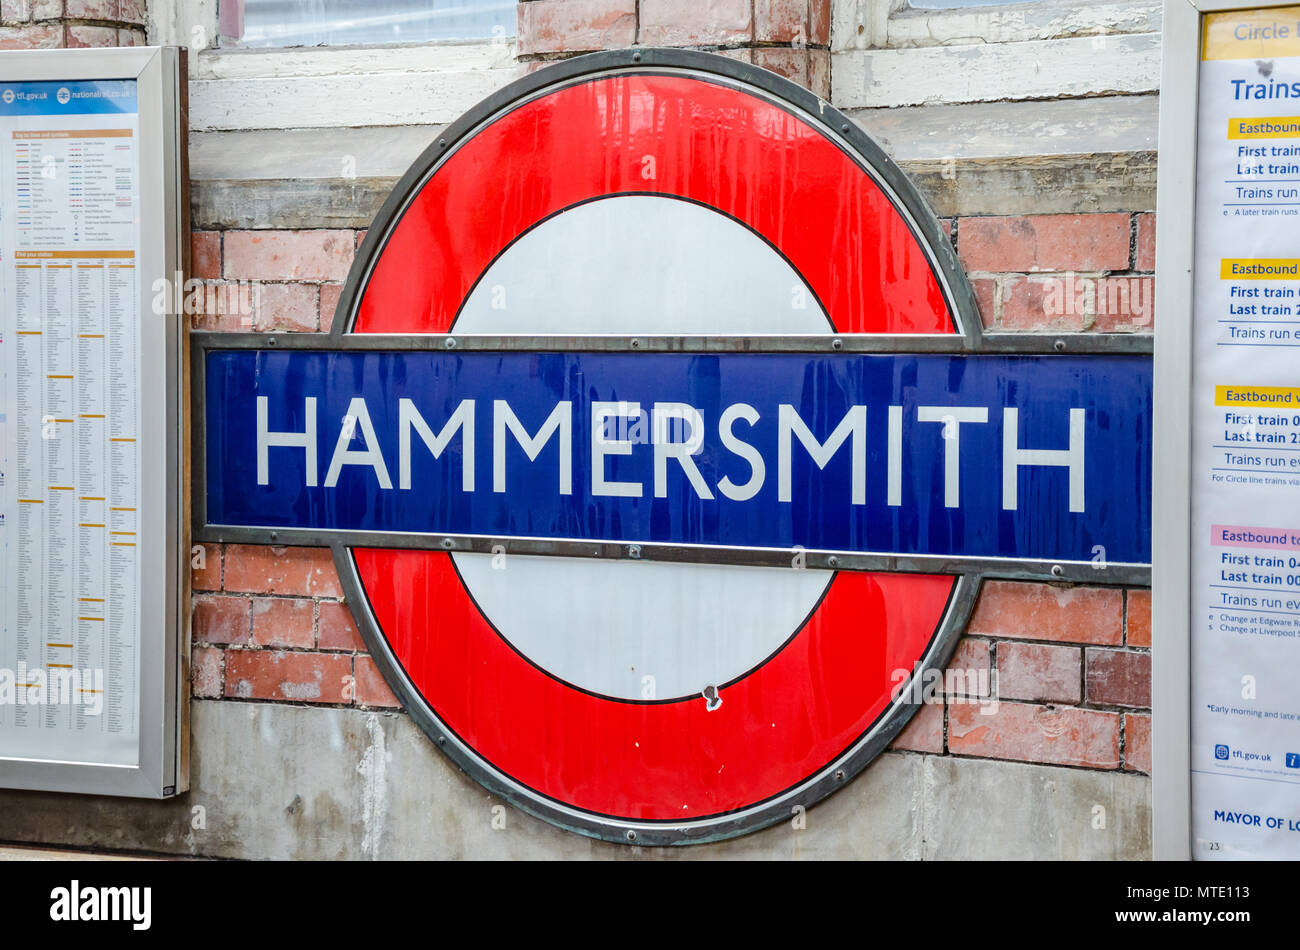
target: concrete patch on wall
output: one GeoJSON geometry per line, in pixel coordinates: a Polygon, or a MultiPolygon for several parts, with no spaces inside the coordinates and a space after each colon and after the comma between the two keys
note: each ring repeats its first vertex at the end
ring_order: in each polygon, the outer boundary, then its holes
{"type": "Polygon", "coordinates": [[[227,858],[270,859],[415,858],[530,859],[931,859],[936,857],[1141,858],[1149,856],[1149,781],[1143,776],[887,752],[844,790],[811,809],[769,829],[719,844],[670,849],[637,848],[603,843],[554,828],[498,800],[448,763],[404,714],[231,702],[196,702],[193,711],[193,785],[190,794],[166,803],[24,792],[0,792],[0,841],[227,858]],[[1097,828],[1097,805],[1105,810],[1104,826],[1097,828]]]}
{"type": "Polygon", "coordinates": [[[1151,856],[1150,817],[1150,780],[1142,775],[932,756],[925,759],[924,859],[1046,859],[1069,860],[1095,859],[1148,860],[1151,856]]]}

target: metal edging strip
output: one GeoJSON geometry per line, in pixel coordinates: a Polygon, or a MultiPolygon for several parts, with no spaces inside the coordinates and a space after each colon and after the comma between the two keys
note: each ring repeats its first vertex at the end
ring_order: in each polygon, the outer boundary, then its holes
{"type": "Polygon", "coordinates": [[[512,535],[495,536],[282,528],[253,526],[205,525],[198,540],[214,543],[261,544],[326,548],[340,543],[348,547],[606,560],[632,560],[662,563],[711,564],[775,568],[960,575],[974,573],[996,578],[1096,585],[1148,586],[1151,566],[1137,563],[1115,563],[1068,560],[1025,559],[842,551],[830,549],[771,548],[533,537],[512,535]]]}
{"type": "Polygon", "coordinates": [[[331,336],[314,334],[195,331],[190,336],[200,348],[213,350],[364,351],[573,352],[704,353],[815,353],[998,355],[1151,355],[1154,343],[1151,335],[1129,334],[1067,335],[1045,334],[985,334],[980,350],[972,352],[959,335],[893,334],[859,334],[720,336],[696,335],[522,335],[514,336],[475,334],[350,334],[345,344],[331,336]]]}

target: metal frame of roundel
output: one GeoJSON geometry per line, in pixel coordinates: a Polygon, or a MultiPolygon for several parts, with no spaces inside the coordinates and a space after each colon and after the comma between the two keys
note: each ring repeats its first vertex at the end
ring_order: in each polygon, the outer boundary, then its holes
{"type": "MultiPolygon", "coordinates": [[[[792,567],[790,552],[733,548],[702,551],[694,546],[423,535],[402,538],[292,529],[278,531],[210,525],[205,510],[203,368],[207,349],[428,349],[749,352],[1150,353],[1151,337],[1115,334],[1061,339],[1046,334],[983,334],[973,294],[937,219],[903,173],[858,126],[812,93],[765,70],[712,54],[656,49],[625,49],[580,57],[550,66],[505,87],[447,128],[399,182],[370,227],[344,289],[329,336],[194,333],[195,537],[205,541],[329,545],[364,641],[388,683],[414,720],[452,761],[486,788],[530,814],[583,835],[624,843],[670,845],[720,840],[775,824],[843,787],[895,738],[918,708],[912,689],[890,690],[883,671],[901,666],[919,677],[947,666],[985,577],[1145,584],[1148,567],[981,559],[805,553],[802,567],[834,573],[805,622],[764,662],[721,688],[734,708],[770,713],[765,692],[784,680],[817,685],[820,718],[804,752],[774,766],[780,751],[755,730],[718,731],[699,697],[641,703],[585,692],[540,669],[513,648],[482,613],[455,567],[450,554],[466,552],[792,567]],[[630,78],[696,82],[702,98],[711,90],[746,95],[803,123],[855,168],[900,239],[923,258],[932,294],[914,310],[941,304],[937,320],[924,327],[885,306],[866,314],[858,304],[873,292],[835,278],[852,264],[815,246],[791,263],[823,268],[820,277],[801,271],[835,326],[813,336],[521,336],[457,335],[454,321],[476,283],[506,246],[486,228],[451,239],[443,268],[455,271],[449,293],[411,286],[411,264],[429,246],[398,229],[447,161],[494,124],[527,104],[582,84],[630,78]],[[559,730],[578,737],[574,750],[579,802],[548,793],[547,775],[555,768],[540,740],[559,730]],[[696,733],[700,743],[686,752],[636,752],[647,760],[621,758],[634,730],[696,733]],[[854,635],[865,615],[890,625],[891,643],[854,635]],[[418,629],[393,606],[399,599],[428,605],[418,629]],[[878,675],[866,692],[862,676],[844,672],[862,666],[868,641],[878,675]],[[436,625],[439,656],[413,660],[411,644],[426,641],[436,625]],[[664,802],[692,794],[713,803],[682,815],[664,802]],[[734,766],[725,791],[709,795],[717,774],[718,755],[734,766]],[[470,668],[491,669],[492,686],[481,688],[470,668]],[[665,788],[662,801],[646,802],[647,782],[665,788]],[[400,305],[408,299],[428,300],[418,313],[400,305]],[[531,702],[549,711],[556,719],[529,715],[531,702]]],[[[546,217],[597,197],[648,193],[642,189],[616,188],[592,195],[578,188],[546,217]]],[[[696,201],[728,214],[710,195],[681,195],[664,186],[654,193],[696,201]]],[[[510,241],[540,222],[513,221],[510,241]]],[[[483,200],[471,187],[457,201],[483,200]]]]}

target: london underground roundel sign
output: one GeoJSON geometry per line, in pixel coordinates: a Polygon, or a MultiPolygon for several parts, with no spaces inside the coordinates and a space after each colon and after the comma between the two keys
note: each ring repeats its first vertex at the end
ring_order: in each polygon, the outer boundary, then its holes
{"type": "Polygon", "coordinates": [[[950,242],[907,180],[862,132],[822,100],[766,71],[708,54],[628,49],[563,62],[505,88],[445,131],[399,184],[367,233],[329,337],[196,334],[203,482],[195,530],[206,539],[330,545],[367,644],[402,704],[441,750],[489,789],[557,825],[610,840],[650,845],[715,840],[777,822],[848,783],[904,726],[923,694],[913,687],[948,662],[983,575],[1133,581],[1148,564],[1150,360],[1110,345],[1063,353],[1051,338],[986,340],[950,242]]]}

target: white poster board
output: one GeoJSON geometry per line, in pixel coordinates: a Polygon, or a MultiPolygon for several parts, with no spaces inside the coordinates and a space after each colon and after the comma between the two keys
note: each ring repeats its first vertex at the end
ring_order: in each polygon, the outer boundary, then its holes
{"type": "Polygon", "coordinates": [[[158,796],[173,794],[186,783],[179,753],[181,605],[184,599],[179,516],[183,507],[180,325],[177,316],[152,312],[153,281],[182,269],[183,159],[179,145],[181,61],[175,50],[109,50],[0,55],[0,786],[158,796]]]}
{"type": "MultiPolygon", "coordinates": [[[[1165,52],[1197,63],[1194,103],[1194,165],[1190,268],[1175,262],[1188,214],[1169,201],[1163,180],[1158,223],[1161,239],[1179,243],[1156,264],[1161,286],[1174,297],[1157,316],[1157,437],[1165,424],[1167,449],[1186,425],[1183,447],[1158,459],[1157,492],[1169,486],[1164,508],[1157,511],[1157,537],[1176,538],[1168,529],[1179,520],[1176,480],[1185,482],[1188,502],[1181,519],[1187,554],[1173,546],[1165,552],[1167,571],[1155,571],[1158,637],[1152,652],[1168,674],[1175,649],[1186,649],[1185,731],[1173,730],[1179,698],[1172,688],[1156,691],[1157,743],[1189,742],[1185,768],[1188,853],[1196,859],[1300,858],[1300,592],[1300,5],[1213,12],[1202,4],[1197,45],[1187,50],[1184,36],[1170,37],[1165,52]],[[1176,562],[1187,572],[1180,591],[1170,574],[1176,562]],[[1182,305],[1179,281],[1187,282],[1190,269],[1190,307],[1182,305]],[[1190,358],[1181,370],[1175,346],[1190,358]]],[[[1168,754],[1157,766],[1155,809],[1172,807],[1179,767],[1168,754]]],[[[1185,156],[1175,156],[1162,127],[1161,168],[1170,149],[1172,185],[1183,185],[1185,156]]],[[[1170,102],[1162,105],[1162,124],[1187,120],[1170,102]]]]}

